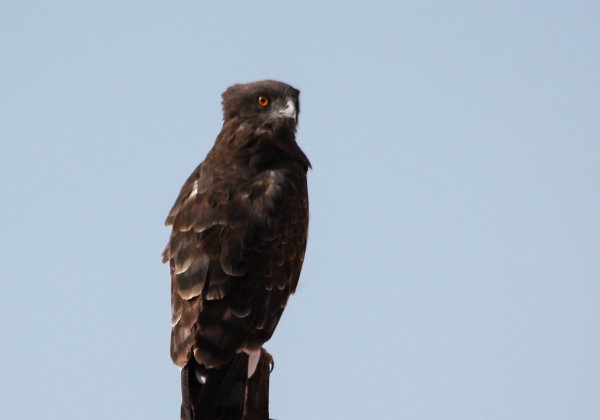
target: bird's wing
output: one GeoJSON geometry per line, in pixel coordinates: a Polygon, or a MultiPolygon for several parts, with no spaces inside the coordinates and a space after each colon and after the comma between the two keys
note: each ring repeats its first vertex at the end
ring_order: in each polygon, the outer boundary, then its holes
{"type": "Polygon", "coordinates": [[[213,171],[205,162],[195,170],[185,183],[166,221],[174,227],[163,257],[164,261],[170,261],[172,282],[172,323],[171,356],[177,365],[184,366],[193,352],[196,359],[207,367],[218,366],[246,347],[258,347],[271,336],[289,296],[296,287],[306,244],[307,209],[305,179],[286,176],[286,171],[269,171],[245,180],[213,171]]]}

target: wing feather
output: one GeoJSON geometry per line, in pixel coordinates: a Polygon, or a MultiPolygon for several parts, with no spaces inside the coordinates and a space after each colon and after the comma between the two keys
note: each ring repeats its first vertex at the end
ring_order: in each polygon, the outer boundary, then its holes
{"type": "Polygon", "coordinates": [[[178,274],[176,271],[174,282],[177,286],[177,292],[179,296],[185,300],[189,300],[200,295],[201,294],[205,284],[208,272],[210,260],[207,255],[199,255],[186,271],[178,274]]]}

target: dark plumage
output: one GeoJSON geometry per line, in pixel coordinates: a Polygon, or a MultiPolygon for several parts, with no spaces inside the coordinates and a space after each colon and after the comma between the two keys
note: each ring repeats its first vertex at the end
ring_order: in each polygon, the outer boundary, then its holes
{"type": "Polygon", "coordinates": [[[233,85],[223,93],[223,127],[208,155],[185,182],[166,221],[173,229],[162,259],[170,262],[172,311],[171,358],[182,369],[183,390],[182,419],[236,418],[243,392],[246,380],[247,358],[244,353],[255,354],[272,335],[290,295],[296,289],[306,246],[308,221],[308,204],[306,176],[310,163],[296,142],[295,137],[299,108],[299,91],[284,83],[272,81],[233,85]]]}

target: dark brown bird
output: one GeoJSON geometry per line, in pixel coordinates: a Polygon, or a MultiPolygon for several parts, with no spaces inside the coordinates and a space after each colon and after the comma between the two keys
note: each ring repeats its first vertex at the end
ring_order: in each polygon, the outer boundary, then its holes
{"type": "Polygon", "coordinates": [[[222,95],[224,121],[222,129],[208,155],[185,182],[175,203],[166,220],[173,229],[162,259],[170,262],[172,315],[171,358],[182,370],[182,419],[241,419],[246,382],[256,366],[262,345],[271,338],[290,295],[296,290],[305,253],[308,224],[308,204],[306,174],[311,164],[295,140],[299,109],[299,91],[284,83],[269,80],[231,86],[222,95]]]}

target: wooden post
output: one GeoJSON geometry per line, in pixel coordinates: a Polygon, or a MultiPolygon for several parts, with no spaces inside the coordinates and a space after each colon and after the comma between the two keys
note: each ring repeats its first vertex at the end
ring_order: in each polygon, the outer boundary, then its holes
{"type": "Polygon", "coordinates": [[[263,348],[255,371],[251,378],[247,379],[247,371],[248,355],[244,353],[239,353],[230,364],[221,369],[206,369],[198,365],[193,357],[182,370],[182,395],[181,420],[269,420],[269,377],[273,367],[273,360],[271,355],[263,348]],[[206,380],[199,382],[200,375],[206,380]]]}

